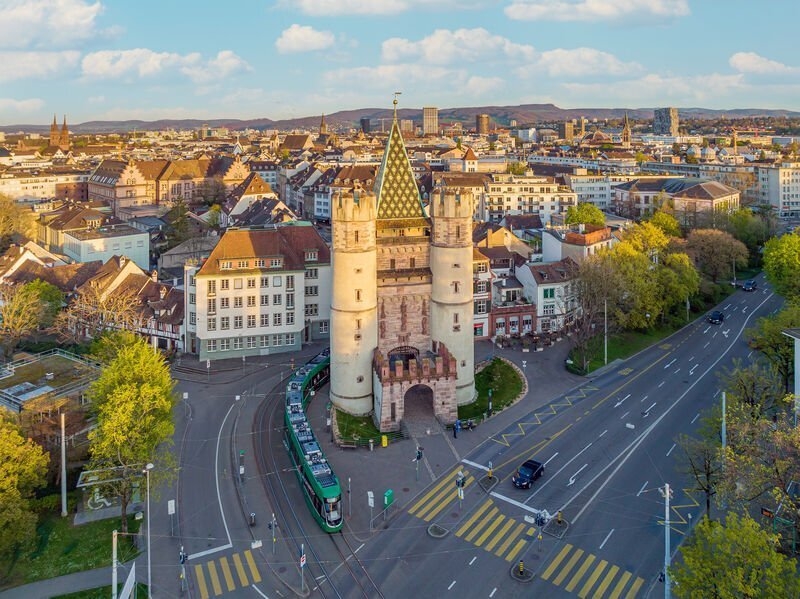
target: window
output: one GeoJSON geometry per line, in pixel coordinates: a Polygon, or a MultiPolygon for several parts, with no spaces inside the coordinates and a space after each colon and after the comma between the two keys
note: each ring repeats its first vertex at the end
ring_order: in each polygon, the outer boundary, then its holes
{"type": "Polygon", "coordinates": [[[305,307],[305,315],[306,317],[317,316],[318,314],[318,304],[306,304],[305,307]]]}
{"type": "Polygon", "coordinates": [[[455,281],[454,283],[453,281],[453,287],[454,293],[459,293],[460,291],[460,282],[455,281]]]}
{"type": "Polygon", "coordinates": [[[283,263],[283,262],[282,258],[273,258],[271,259],[270,260],[270,268],[281,268],[283,263]]]}
{"type": "Polygon", "coordinates": [[[486,281],[479,281],[476,285],[476,293],[486,293],[488,289],[488,282],[486,281]]]}
{"type": "Polygon", "coordinates": [[[326,321],[320,321],[319,328],[319,332],[322,333],[328,333],[329,331],[329,323],[326,319],[326,321]]]}
{"type": "Polygon", "coordinates": [[[393,271],[396,270],[396,260],[394,259],[390,259],[389,264],[389,269],[393,271]]]}
{"type": "Polygon", "coordinates": [[[226,317],[221,317],[220,322],[220,326],[221,330],[228,330],[230,327],[230,317],[224,316],[226,317]]]}
{"type": "Polygon", "coordinates": [[[305,270],[305,278],[308,279],[317,279],[318,277],[318,269],[316,268],[309,268],[305,270]]]}
{"type": "Polygon", "coordinates": [[[460,225],[457,225],[456,228],[455,233],[456,239],[459,239],[461,236],[461,229],[460,225]]]}
{"type": "Polygon", "coordinates": [[[213,339],[207,340],[206,347],[207,352],[216,352],[217,350],[217,340],[213,339]]]}
{"type": "Polygon", "coordinates": [[[195,286],[196,284],[196,282],[195,275],[190,275],[189,278],[189,285],[191,286],[195,286]]]}
{"type": "Polygon", "coordinates": [[[216,312],[216,299],[211,298],[207,300],[207,313],[211,314],[215,314],[216,312]]]}
{"type": "Polygon", "coordinates": [[[253,277],[251,277],[247,279],[247,289],[251,289],[256,287],[256,279],[253,277]]]}
{"type": "Polygon", "coordinates": [[[294,293],[287,293],[286,296],[286,305],[287,309],[293,309],[294,307],[294,293]]]}
{"type": "Polygon", "coordinates": [[[189,320],[189,324],[194,325],[196,324],[196,313],[194,312],[190,312],[189,316],[190,316],[189,320]]]}
{"type": "Polygon", "coordinates": [[[549,304],[543,304],[543,312],[541,312],[545,315],[554,315],[555,313],[555,305],[551,303],[547,303],[549,304]]]}
{"type": "Polygon", "coordinates": [[[260,305],[263,306],[268,306],[269,304],[269,295],[265,294],[264,294],[260,296],[260,305]]]}
{"type": "Polygon", "coordinates": [[[359,231],[357,230],[355,231],[354,232],[354,242],[357,243],[359,242],[359,231]]]}
{"type": "Polygon", "coordinates": [[[224,298],[220,298],[220,305],[221,309],[227,309],[230,307],[229,304],[229,298],[227,297],[222,297],[224,298]]]}
{"type": "Polygon", "coordinates": [[[317,261],[318,259],[318,251],[316,250],[307,250],[305,253],[305,260],[308,261],[317,261]]]}
{"type": "Polygon", "coordinates": [[[283,343],[283,336],[281,335],[274,335],[273,338],[273,345],[276,346],[281,346],[283,343]]]}
{"type": "Polygon", "coordinates": [[[287,333],[285,336],[284,341],[285,345],[294,345],[295,341],[295,334],[293,333],[287,333]]]}
{"type": "Polygon", "coordinates": [[[305,289],[305,295],[308,296],[318,296],[318,286],[314,285],[312,286],[306,286],[305,289]]]}
{"type": "Polygon", "coordinates": [[[240,296],[234,298],[234,308],[242,308],[243,306],[243,298],[240,296]]]}
{"type": "Polygon", "coordinates": [[[207,318],[207,330],[210,331],[215,331],[216,329],[216,318],[207,318]]]}
{"type": "Polygon", "coordinates": [[[194,293],[190,293],[189,296],[189,303],[193,305],[196,303],[196,294],[194,293]]]}
{"type": "Polygon", "coordinates": [[[247,318],[247,327],[250,328],[255,328],[256,324],[256,316],[254,315],[248,315],[247,318]]]}
{"type": "Polygon", "coordinates": [[[242,289],[243,283],[242,279],[240,278],[235,278],[234,281],[234,289],[242,289]]]}
{"type": "Polygon", "coordinates": [[[268,347],[269,345],[269,335],[264,335],[260,336],[260,347],[268,347]]]}
{"type": "Polygon", "coordinates": [[[220,282],[220,286],[221,290],[228,290],[230,287],[229,283],[230,283],[229,279],[222,279],[220,282]]]}
{"type": "Polygon", "coordinates": [[[256,347],[256,337],[254,336],[248,336],[247,339],[247,349],[251,349],[256,347]]]}
{"type": "Polygon", "coordinates": [[[268,327],[269,325],[269,314],[261,314],[260,317],[260,326],[263,327],[268,327]]]}
{"type": "Polygon", "coordinates": [[[294,290],[294,275],[287,275],[286,280],[286,288],[290,290],[294,290]]]}
{"type": "Polygon", "coordinates": [[[295,313],[293,312],[287,312],[286,315],[286,325],[293,325],[295,322],[295,313]]]}
{"type": "Polygon", "coordinates": [[[273,287],[281,287],[282,285],[282,277],[278,276],[274,276],[272,282],[273,287]]]}
{"type": "Polygon", "coordinates": [[[246,260],[239,260],[237,264],[237,267],[240,268],[247,268],[248,266],[248,261],[246,260]]]}
{"type": "Polygon", "coordinates": [[[256,296],[248,296],[247,299],[247,306],[250,307],[255,307],[256,303],[256,296]]]}
{"type": "Polygon", "coordinates": [[[475,310],[475,314],[484,314],[488,313],[488,300],[478,300],[474,302],[475,310]]]}
{"type": "Polygon", "coordinates": [[[554,299],[555,297],[555,289],[553,288],[547,288],[543,289],[543,298],[546,299],[554,299]]]}
{"type": "Polygon", "coordinates": [[[416,259],[412,257],[409,262],[409,267],[413,269],[414,268],[416,267],[416,259]]]}
{"type": "Polygon", "coordinates": [[[233,348],[234,350],[238,350],[242,349],[242,337],[238,337],[233,339],[233,348]]]}
{"type": "Polygon", "coordinates": [[[268,288],[269,286],[269,278],[268,276],[265,276],[261,277],[261,287],[264,288],[268,288]]]}
{"type": "Polygon", "coordinates": [[[232,262],[230,261],[222,261],[220,264],[220,268],[224,270],[227,270],[232,268],[232,262]]]}
{"type": "Polygon", "coordinates": [[[282,314],[280,313],[277,313],[273,314],[273,326],[282,326],[282,314]]]}
{"type": "Polygon", "coordinates": [[[362,290],[360,289],[356,289],[355,292],[355,298],[357,302],[363,301],[362,300],[362,290]]]}
{"type": "Polygon", "coordinates": [[[453,324],[458,324],[459,322],[459,315],[458,313],[454,313],[453,316],[453,324]]]}
{"type": "Polygon", "coordinates": [[[241,329],[243,325],[243,317],[241,316],[235,316],[234,319],[234,328],[237,329],[241,329]]]}
{"type": "Polygon", "coordinates": [[[263,259],[255,259],[254,262],[254,266],[257,267],[264,267],[265,265],[265,260],[263,259]]]}
{"type": "Polygon", "coordinates": [[[278,305],[282,305],[282,295],[280,294],[273,294],[273,305],[278,306],[278,305]]]}
{"type": "Polygon", "coordinates": [[[216,291],[216,281],[214,280],[211,280],[207,281],[207,293],[210,295],[215,293],[216,291]]]}
{"type": "Polygon", "coordinates": [[[456,263],[454,263],[453,266],[453,268],[460,268],[460,264],[456,263]]]}
{"type": "Polygon", "coordinates": [[[221,339],[220,342],[220,351],[226,351],[230,349],[230,340],[228,339],[221,339]]]}
{"type": "Polygon", "coordinates": [[[356,329],[359,330],[361,329],[362,325],[362,320],[360,319],[356,319],[356,329]]]}

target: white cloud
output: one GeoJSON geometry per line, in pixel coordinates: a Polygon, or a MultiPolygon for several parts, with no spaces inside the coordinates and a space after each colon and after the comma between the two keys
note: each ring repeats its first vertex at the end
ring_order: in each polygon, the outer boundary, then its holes
{"type": "Polygon", "coordinates": [[[663,105],[668,101],[673,105],[691,106],[697,103],[717,103],[721,97],[736,97],[740,91],[746,88],[743,75],[726,75],[711,73],[703,75],[684,77],[671,76],[667,77],[656,74],[649,74],[639,78],[620,81],[615,81],[613,85],[605,82],[587,84],[583,83],[566,83],[561,86],[572,94],[570,101],[586,102],[586,98],[605,98],[606,104],[645,105],[663,105]]]}
{"type": "Polygon", "coordinates": [[[515,0],[503,10],[507,17],[516,20],[573,21],[614,21],[638,19],[651,20],[687,16],[690,12],[687,0],[515,0]]]}
{"type": "Polygon", "coordinates": [[[616,76],[637,74],[643,71],[642,66],[634,62],[625,63],[611,54],[591,48],[582,47],[571,49],[556,49],[543,52],[539,58],[532,64],[518,69],[520,75],[527,74],[530,70],[537,71],[541,70],[553,77],[581,77],[595,75],[612,75],[616,76]]]}
{"type": "Polygon", "coordinates": [[[97,36],[96,21],[103,8],[100,1],[91,3],[81,0],[4,0],[0,5],[0,47],[15,48],[64,46],[79,41],[92,39],[97,36]]]}
{"type": "Polygon", "coordinates": [[[497,92],[504,86],[505,82],[501,77],[493,77],[471,76],[466,82],[464,88],[469,95],[478,96],[484,95],[490,92],[497,92]]]}
{"type": "Polygon", "coordinates": [[[334,45],[335,39],[333,33],[326,31],[320,31],[316,30],[310,26],[302,26],[297,24],[293,24],[282,32],[280,36],[275,43],[276,49],[282,54],[314,51],[328,48],[334,45]]]}
{"type": "Polygon", "coordinates": [[[445,29],[437,29],[430,35],[416,42],[401,38],[390,38],[382,43],[382,59],[389,62],[402,62],[408,60],[421,60],[427,63],[443,65],[458,62],[494,61],[498,58],[530,61],[535,55],[535,49],[529,45],[515,43],[507,38],[492,34],[482,27],[473,29],[460,29],[453,31],[445,29]]]}
{"type": "Polygon", "coordinates": [[[729,62],[730,66],[741,73],[762,74],[792,74],[800,72],[800,68],[795,67],[791,67],[782,63],[763,57],[753,52],[739,52],[730,57],[729,62]]]}
{"type": "MultiPolygon", "coordinates": [[[[461,10],[486,7],[487,0],[282,0],[280,4],[292,10],[297,9],[304,14],[316,17],[345,15],[343,16],[360,15],[394,15],[414,9],[428,8],[440,11],[454,9],[461,10]]],[[[493,4],[497,0],[489,0],[493,4]]]]}
{"type": "Polygon", "coordinates": [[[51,52],[0,52],[0,81],[6,81],[31,78],[43,78],[73,68],[78,64],[81,54],[77,51],[51,52]]]}
{"type": "Polygon", "coordinates": [[[19,100],[11,98],[0,98],[0,112],[11,112],[28,113],[37,111],[44,107],[44,102],[42,99],[34,98],[19,100]]]}
{"type": "Polygon", "coordinates": [[[202,83],[224,78],[232,74],[250,69],[249,65],[234,53],[228,50],[220,51],[215,58],[205,61],[199,53],[182,54],[163,52],[157,52],[144,48],[127,50],[105,50],[85,55],[81,63],[83,75],[90,78],[122,78],[134,75],[142,78],[154,76],[176,70],[198,83],[202,83]]]}

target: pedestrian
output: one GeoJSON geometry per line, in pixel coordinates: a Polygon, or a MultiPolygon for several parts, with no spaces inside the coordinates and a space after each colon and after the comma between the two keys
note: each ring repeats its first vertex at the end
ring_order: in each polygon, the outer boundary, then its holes
{"type": "Polygon", "coordinates": [[[456,419],[456,420],[453,427],[453,434],[454,438],[457,438],[458,431],[460,430],[461,426],[460,419],[456,419]]]}

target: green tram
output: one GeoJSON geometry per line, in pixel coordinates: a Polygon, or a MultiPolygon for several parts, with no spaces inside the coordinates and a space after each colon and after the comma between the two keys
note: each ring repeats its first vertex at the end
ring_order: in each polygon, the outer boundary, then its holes
{"type": "Polygon", "coordinates": [[[338,480],[327,461],[314,435],[306,416],[305,410],[315,391],[328,382],[330,370],[329,348],[293,373],[286,387],[285,404],[285,433],[288,450],[304,496],[313,516],[325,531],[331,533],[340,531],[343,523],[341,488],[338,480]]]}

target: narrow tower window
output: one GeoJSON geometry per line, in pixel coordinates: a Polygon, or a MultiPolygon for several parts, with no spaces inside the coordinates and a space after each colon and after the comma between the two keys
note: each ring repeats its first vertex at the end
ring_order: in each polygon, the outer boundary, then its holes
{"type": "Polygon", "coordinates": [[[457,293],[461,292],[460,291],[460,282],[457,282],[457,281],[453,283],[454,292],[457,293]]]}
{"type": "Polygon", "coordinates": [[[461,226],[457,224],[455,233],[456,239],[460,239],[461,235],[461,226]]]}
{"type": "Polygon", "coordinates": [[[411,259],[410,257],[410,268],[415,268],[416,266],[416,260],[413,256],[411,259]]]}
{"type": "Polygon", "coordinates": [[[396,270],[396,260],[394,259],[390,259],[390,270],[396,270]]]}
{"type": "Polygon", "coordinates": [[[356,301],[360,302],[361,300],[362,302],[362,290],[360,289],[356,289],[355,292],[356,301]]]}
{"type": "Polygon", "coordinates": [[[358,243],[359,241],[359,232],[360,231],[356,230],[354,232],[354,239],[355,243],[358,243]]]}

